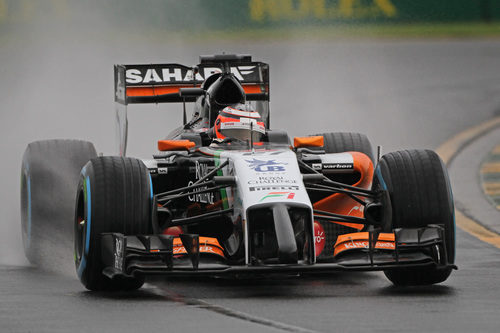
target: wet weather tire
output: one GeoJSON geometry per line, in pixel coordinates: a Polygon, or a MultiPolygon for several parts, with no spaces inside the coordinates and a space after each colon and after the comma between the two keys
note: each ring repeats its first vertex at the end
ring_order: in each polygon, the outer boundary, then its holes
{"type": "Polygon", "coordinates": [[[142,161],[132,158],[107,156],[95,158],[88,162],[82,170],[80,182],[78,188],[74,227],[75,233],[75,262],[77,273],[83,285],[90,290],[132,290],[140,288],[144,282],[143,278],[138,277],[110,279],[102,274],[103,267],[101,261],[101,233],[108,232],[114,232],[126,235],[152,234],[151,215],[151,197],[152,193],[149,173],[142,161]]]}
{"type": "MultiPolygon", "coordinates": [[[[390,220],[383,228],[388,232],[395,228],[413,228],[424,227],[430,224],[444,224],[447,260],[451,265],[455,260],[455,228],[454,205],[449,179],[445,166],[437,154],[429,150],[405,150],[387,154],[382,157],[375,173],[374,188],[384,188],[388,190],[392,207],[392,224],[390,220]]],[[[433,268],[409,268],[405,269],[386,270],[385,275],[396,285],[428,285],[442,282],[449,278],[452,268],[441,269],[433,268]]]]}
{"type": "Polygon", "coordinates": [[[81,168],[91,159],[97,156],[96,151],[92,143],[78,140],[44,140],[30,143],[25,150],[23,157],[21,171],[21,221],[22,237],[26,256],[32,264],[44,264],[44,260],[53,261],[53,259],[44,258],[44,239],[53,238],[52,233],[56,230],[61,237],[71,238],[74,207],[74,197],[78,182],[81,168]]]}
{"type": "Polygon", "coordinates": [[[328,133],[318,134],[324,136],[324,148],[326,153],[339,153],[349,151],[354,151],[361,152],[368,156],[374,162],[372,146],[369,140],[366,135],[358,133],[346,132],[334,132],[332,133],[328,133]]]}

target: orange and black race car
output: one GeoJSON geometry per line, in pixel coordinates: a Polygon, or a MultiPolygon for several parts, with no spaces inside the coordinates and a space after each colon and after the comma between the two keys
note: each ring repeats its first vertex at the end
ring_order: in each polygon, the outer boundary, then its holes
{"type": "Polygon", "coordinates": [[[250,55],[200,56],[200,64],[194,67],[172,64],[115,66],[115,100],[120,142],[119,156],[97,156],[92,143],[75,140],[52,140],[35,142],[29,145],[23,158],[21,195],[23,239],[28,259],[36,260],[40,215],[47,211],[47,159],[57,168],[64,168],[79,179],[74,207],[74,249],[77,274],[85,287],[92,290],[137,289],[148,275],[183,276],[205,275],[238,277],[248,275],[320,273],[342,270],[382,270],[395,285],[415,285],[439,283],[446,280],[455,266],[455,228],[453,199],[446,169],[437,154],[428,150],[405,150],[374,157],[371,144],[365,135],[357,133],[326,133],[294,138],[292,143],[285,131],[270,129],[269,104],[269,66],[252,60],[250,55]],[[125,157],[127,138],[127,108],[129,104],[176,102],[184,104],[184,124],[158,143],[158,151],[148,160],[125,157]],[[195,103],[191,119],[186,116],[186,103],[195,103]]]}

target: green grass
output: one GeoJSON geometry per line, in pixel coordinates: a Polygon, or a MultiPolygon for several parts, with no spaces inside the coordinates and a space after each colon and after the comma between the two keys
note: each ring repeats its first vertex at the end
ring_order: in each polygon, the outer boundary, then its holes
{"type": "MultiPolygon", "coordinates": [[[[154,42],[194,43],[205,41],[220,41],[245,40],[249,41],[256,40],[282,41],[307,40],[354,40],[358,39],[365,40],[394,39],[435,39],[488,38],[500,38],[500,22],[486,23],[462,22],[464,23],[411,23],[361,24],[318,25],[314,26],[308,25],[288,27],[278,27],[243,29],[230,31],[218,30],[178,31],[132,27],[114,27],[105,30],[93,29],[90,25],[83,28],[72,27],[71,33],[78,35],[85,40],[91,40],[112,41],[126,37],[128,42],[150,40],[154,42]]],[[[0,30],[0,39],[2,43],[19,41],[19,34],[22,30],[14,29],[0,30]]],[[[64,38],[68,31],[59,29],[53,29],[46,32],[64,38]]],[[[29,36],[33,31],[37,31],[36,25],[24,27],[24,31],[29,36]]],[[[47,29],[42,28],[41,33],[47,29]]]]}
{"type": "Polygon", "coordinates": [[[462,23],[412,23],[390,24],[369,24],[314,26],[269,28],[263,29],[249,29],[229,32],[225,31],[212,31],[200,33],[186,33],[187,36],[196,38],[231,39],[236,38],[259,39],[323,39],[352,39],[415,38],[483,38],[500,37],[500,22],[490,23],[475,23],[466,22],[462,23]]]}

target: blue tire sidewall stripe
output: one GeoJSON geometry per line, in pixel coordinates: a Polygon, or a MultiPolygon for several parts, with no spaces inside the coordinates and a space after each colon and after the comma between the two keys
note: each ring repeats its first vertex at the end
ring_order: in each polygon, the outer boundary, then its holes
{"type": "Polygon", "coordinates": [[[375,170],[376,177],[378,178],[383,189],[383,190],[387,190],[387,186],[384,179],[383,178],[381,171],[380,165],[377,165],[376,169],[375,170]]]}
{"type": "Polygon", "coordinates": [[[27,212],[26,217],[27,215],[26,237],[24,247],[25,245],[25,250],[29,250],[30,249],[31,241],[32,218],[31,195],[31,179],[29,171],[29,164],[25,164],[25,166],[23,172],[23,177],[25,178],[27,195],[27,212]]]}
{"type": "MultiPolygon", "coordinates": [[[[91,224],[91,194],[90,181],[89,176],[86,176],[84,183],[84,192],[86,199],[86,212],[87,210],[85,225],[86,236],[85,237],[85,248],[83,252],[79,267],[78,266],[77,273],[80,278],[81,277],[86,267],[87,263],[87,258],[89,251],[90,242],[91,224]]],[[[85,168],[82,172],[85,172],[85,168]]]]}
{"type": "Polygon", "coordinates": [[[150,190],[150,198],[152,201],[153,197],[153,185],[152,180],[150,172],[149,174],[150,190]]]}
{"type": "Polygon", "coordinates": [[[27,248],[30,248],[31,242],[31,238],[32,218],[31,199],[31,179],[28,174],[27,181],[28,205],[27,224],[28,222],[27,229],[27,248]]]}
{"type": "Polygon", "coordinates": [[[87,202],[87,214],[86,227],[87,225],[86,232],[85,256],[86,255],[88,255],[90,242],[91,221],[91,199],[90,180],[88,175],[86,178],[86,182],[87,202]]]}

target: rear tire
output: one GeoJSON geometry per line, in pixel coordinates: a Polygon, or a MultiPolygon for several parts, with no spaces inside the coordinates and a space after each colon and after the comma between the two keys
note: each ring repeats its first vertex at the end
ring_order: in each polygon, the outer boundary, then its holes
{"type": "Polygon", "coordinates": [[[316,134],[324,137],[324,148],[326,153],[340,153],[350,151],[354,151],[363,153],[366,155],[374,162],[372,146],[369,140],[366,135],[358,133],[348,132],[335,132],[331,133],[316,134]]]}
{"type": "Polygon", "coordinates": [[[78,189],[74,228],[75,232],[75,262],[77,273],[83,285],[90,290],[132,290],[140,288],[144,282],[144,278],[138,277],[112,280],[102,274],[103,266],[101,260],[101,233],[108,232],[121,233],[125,235],[152,234],[151,214],[152,190],[149,172],[143,162],[137,159],[124,157],[99,157],[88,162],[82,170],[78,189]]]}
{"type": "MultiPolygon", "coordinates": [[[[454,206],[451,188],[446,168],[439,156],[435,152],[428,150],[407,150],[389,153],[382,157],[375,172],[374,188],[388,189],[392,207],[392,224],[390,220],[384,227],[384,231],[391,232],[395,228],[415,228],[424,227],[430,224],[444,224],[447,259],[448,263],[453,264],[455,260],[455,225],[454,206]]],[[[396,285],[429,285],[445,281],[451,273],[451,268],[444,269],[430,268],[389,269],[384,272],[388,279],[396,285]]]]}
{"type": "Polygon", "coordinates": [[[70,237],[72,230],[71,222],[74,210],[74,194],[78,184],[80,169],[90,160],[98,155],[92,143],[78,140],[45,140],[30,143],[24,152],[21,171],[21,226],[25,255],[32,264],[36,265],[41,263],[43,258],[43,243],[42,239],[51,237],[48,227],[55,230],[65,237],[70,237]]]}

